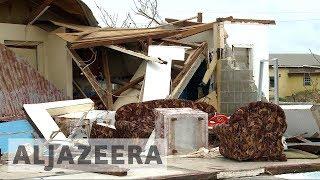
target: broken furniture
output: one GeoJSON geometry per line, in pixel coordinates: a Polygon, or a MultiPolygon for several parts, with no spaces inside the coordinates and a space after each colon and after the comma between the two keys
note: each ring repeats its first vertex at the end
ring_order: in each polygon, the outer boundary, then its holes
{"type": "Polygon", "coordinates": [[[90,99],[81,99],[79,100],[59,101],[47,103],[35,104],[24,104],[23,106],[30,119],[29,120],[30,122],[37,131],[40,137],[43,137],[47,141],[66,141],[67,139],[65,135],[61,132],[59,127],[53,119],[52,116],[55,116],[65,114],[82,111],[87,112],[94,109],[94,102],[90,99]]]}
{"type": "Polygon", "coordinates": [[[164,139],[166,142],[166,151],[168,155],[175,154],[186,154],[197,150],[202,147],[207,148],[208,146],[208,114],[199,110],[194,110],[190,108],[154,108],[155,118],[155,139],[164,139]]]}
{"type": "Polygon", "coordinates": [[[214,107],[206,103],[200,102],[196,102],[184,100],[172,99],[165,99],[163,100],[158,100],[150,101],[139,103],[133,103],[125,105],[120,108],[116,111],[115,119],[116,121],[115,123],[116,131],[110,130],[110,128],[100,127],[99,133],[96,132],[92,138],[105,138],[107,134],[108,137],[121,138],[148,138],[151,134],[155,127],[155,115],[153,110],[156,108],[188,108],[197,109],[202,111],[208,113],[209,116],[213,115],[216,111],[214,107]]]}
{"type": "MultiPolygon", "coordinates": [[[[107,127],[115,129],[114,125],[115,121],[115,111],[97,110],[91,110],[87,112],[75,112],[54,117],[54,119],[60,128],[63,133],[67,136],[71,134],[73,129],[76,128],[77,125],[76,125],[79,120],[84,116],[84,120],[83,125],[86,126],[82,129],[85,130],[84,134],[90,135],[92,127],[92,124],[96,124],[102,126],[107,126],[107,127]]],[[[89,137],[88,135],[87,138],[89,137]]]]}
{"type": "Polygon", "coordinates": [[[282,137],[287,127],[285,114],[280,106],[270,103],[258,101],[260,102],[253,102],[246,106],[239,108],[230,118],[229,123],[215,126],[214,131],[220,141],[219,149],[221,154],[225,157],[236,160],[241,161],[255,160],[256,161],[285,161],[286,157],[284,154],[284,148],[282,142],[282,137]]]}
{"type": "Polygon", "coordinates": [[[320,106],[318,105],[305,105],[301,104],[301,105],[296,104],[288,105],[280,105],[283,110],[284,110],[288,127],[285,133],[285,137],[290,137],[294,136],[301,135],[304,137],[319,137],[320,131],[320,106]]]}

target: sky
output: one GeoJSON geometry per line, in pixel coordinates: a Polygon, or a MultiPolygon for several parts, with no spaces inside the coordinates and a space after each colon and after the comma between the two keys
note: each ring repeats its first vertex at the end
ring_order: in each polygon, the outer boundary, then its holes
{"type": "MultiPolygon", "coordinates": [[[[265,19],[275,19],[277,24],[269,27],[269,45],[271,53],[309,53],[309,49],[311,49],[313,53],[320,54],[320,0],[158,0],[159,8],[159,13],[162,19],[167,17],[179,19],[185,19],[189,17],[195,16],[198,12],[202,12],[204,22],[212,22],[218,17],[222,17],[231,16],[240,18],[265,19]]],[[[132,13],[132,9],[134,6],[133,0],[83,0],[92,10],[92,11],[100,23],[100,15],[99,11],[96,7],[94,1],[101,6],[112,15],[118,15],[120,21],[128,12],[132,13]]],[[[138,17],[133,17],[136,18],[137,24],[142,24],[146,22],[138,17]]],[[[105,25],[101,22],[101,26],[105,25]]]]}

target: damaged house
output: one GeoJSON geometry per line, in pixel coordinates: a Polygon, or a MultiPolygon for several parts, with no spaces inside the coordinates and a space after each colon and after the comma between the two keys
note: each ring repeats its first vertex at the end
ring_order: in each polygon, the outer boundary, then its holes
{"type": "Polygon", "coordinates": [[[0,3],[0,21],[1,65],[0,76],[1,80],[0,89],[0,102],[1,106],[0,115],[0,119],[6,121],[25,117],[24,116],[22,105],[28,103],[37,103],[69,99],[73,97],[73,81],[72,74],[73,70],[71,57],[68,55],[66,47],[67,42],[59,38],[55,33],[68,31],[70,30],[56,24],[63,23],[73,23],[88,27],[89,29],[97,26],[97,22],[88,7],[81,0],[71,0],[55,1],[27,0],[23,1],[17,0],[2,0],[0,3]]]}
{"type": "MultiPolygon", "coordinates": [[[[5,62],[1,74],[2,82],[0,86],[2,110],[1,115],[4,121],[24,118],[23,104],[39,103],[70,99],[91,98],[95,103],[96,109],[116,110],[126,104],[158,99],[181,99],[205,102],[213,106],[221,113],[230,114],[234,112],[236,108],[244,104],[257,100],[257,89],[259,78],[259,61],[268,58],[267,31],[269,26],[276,23],[272,20],[237,19],[231,16],[226,18],[219,18],[215,21],[210,23],[203,23],[198,15],[198,22],[166,18],[167,24],[155,28],[135,29],[100,28],[88,7],[81,0],[43,1],[32,0],[23,2],[12,0],[1,1],[0,6],[1,10],[0,37],[2,53],[2,61],[5,62]]],[[[269,92],[268,64],[265,64],[262,85],[263,94],[268,100],[269,92]]]]}
{"type": "MultiPolygon", "coordinates": [[[[152,144],[156,138],[164,139],[169,142],[168,153],[174,155],[184,150],[189,153],[200,148],[208,148],[208,134],[216,134],[220,141],[219,148],[214,150],[216,158],[220,154],[227,158],[239,161],[264,160],[287,161],[281,139],[287,127],[285,114],[279,105],[258,101],[258,94],[262,94],[265,100],[269,100],[269,64],[265,63],[261,66],[261,60],[269,60],[268,41],[268,28],[276,22],[271,20],[240,19],[232,17],[218,18],[208,23],[202,22],[202,15],[182,20],[167,18],[165,24],[150,28],[100,28],[90,9],[80,0],[19,0],[0,0],[0,106],[0,149],[8,145],[5,141],[19,133],[28,134],[27,138],[43,138],[46,144],[56,140],[62,141],[82,144],[82,142],[71,142],[77,138],[86,141],[96,138],[118,138],[145,139],[152,144]],[[223,126],[208,127],[208,119],[222,114],[231,115],[223,126]],[[28,119],[22,124],[14,124],[22,119],[28,119]],[[259,93],[258,86],[263,87],[259,93]],[[175,138],[169,138],[173,133],[175,138]],[[169,131],[164,130],[169,127],[169,131]]],[[[243,165],[233,166],[234,162],[217,159],[198,159],[199,166],[188,160],[181,158],[168,166],[171,170],[169,177],[198,176],[212,178],[224,173],[231,171],[238,176],[243,172],[243,165]],[[217,162],[219,169],[204,167],[202,163],[211,166],[217,162]]],[[[141,175],[145,178],[164,177],[161,170],[155,175],[135,167],[137,171],[133,170],[129,176],[141,175]]],[[[279,169],[268,164],[250,163],[245,170],[250,171],[253,166],[259,170],[258,174],[263,173],[268,165],[270,172],[279,169]]],[[[102,166],[98,168],[108,175],[116,166],[102,166]]],[[[121,168],[116,176],[127,176],[128,169],[121,168]]],[[[88,165],[84,168],[97,173],[94,166],[88,165]]]]}

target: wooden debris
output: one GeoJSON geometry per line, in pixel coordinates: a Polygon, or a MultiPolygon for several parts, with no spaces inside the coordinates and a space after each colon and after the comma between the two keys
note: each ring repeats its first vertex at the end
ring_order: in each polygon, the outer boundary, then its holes
{"type": "Polygon", "coordinates": [[[184,46],[188,46],[193,48],[197,48],[201,45],[200,44],[192,43],[180,42],[182,41],[167,38],[163,38],[162,40],[161,38],[161,41],[171,44],[184,46]]]}
{"type": "Polygon", "coordinates": [[[211,79],[212,75],[215,70],[217,63],[217,59],[215,58],[213,59],[212,60],[209,65],[209,67],[206,72],[204,76],[202,81],[204,84],[208,84],[209,80],[211,79]]]}
{"type": "Polygon", "coordinates": [[[110,110],[112,109],[113,105],[113,98],[111,93],[112,92],[112,87],[110,71],[109,64],[109,60],[107,56],[107,53],[105,49],[102,49],[101,60],[102,60],[104,76],[106,85],[106,91],[110,92],[110,93],[107,93],[107,109],[110,110]]]}
{"type": "Polygon", "coordinates": [[[144,80],[144,76],[142,76],[138,78],[132,81],[131,81],[122,87],[117,90],[113,93],[116,97],[117,96],[122,95],[120,94],[127,90],[133,87],[138,84],[144,80]]]}
{"type": "Polygon", "coordinates": [[[199,102],[204,102],[215,107],[216,109],[218,105],[217,102],[217,95],[215,91],[211,92],[206,96],[196,101],[199,102]]]}
{"type": "Polygon", "coordinates": [[[286,166],[281,165],[277,166],[265,167],[266,174],[267,173],[271,175],[285,174],[290,173],[295,173],[308,172],[319,171],[320,169],[320,163],[312,163],[308,164],[300,164],[284,165],[286,166]]]}
{"type": "Polygon", "coordinates": [[[193,26],[189,26],[187,30],[177,34],[178,35],[175,35],[168,38],[172,39],[182,39],[199,33],[209,30],[213,28],[213,24],[215,23],[209,23],[205,24],[202,24],[193,26]]]}
{"type": "Polygon", "coordinates": [[[53,139],[54,140],[66,140],[66,136],[62,133],[61,133],[59,128],[51,116],[53,116],[65,114],[80,111],[88,111],[94,107],[94,102],[90,99],[83,99],[79,100],[60,101],[47,103],[35,104],[27,104],[23,105],[24,108],[29,117],[31,122],[36,128],[40,136],[47,140],[53,139]],[[57,133],[55,137],[51,136],[55,133],[57,133]]]}
{"type": "Polygon", "coordinates": [[[100,29],[99,27],[86,26],[82,25],[65,23],[51,20],[50,22],[51,22],[56,25],[59,26],[74,30],[81,32],[83,32],[95,30],[100,29]]]}
{"type": "Polygon", "coordinates": [[[89,67],[87,67],[83,60],[81,58],[77,53],[76,51],[72,49],[68,49],[69,53],[72,57],[72,58],[77,65],[86,77],[91,85],[98,95],[106,108],[108,108],[109,105],[108,100],[108,96],[109,96],[107,92],[103,89],[102,89],[92,73],[89,67]]]}
{"type": "Polygon", "coordinates": [[[166,64],[167,62],[158,58],[152,57],[147,56],[141,53],[139,53],[129,50],[126,49],[118,46],[113,45],[109,45],[105,47],[124,53],[141,59],[153,62],[156,62],[162,64],[166,64]]]}
{"type": "Polygon", "coordinates": [[[173,22],[175,26],[184,27],[197,25],[202,24],[204,23],[199,22],[195,22],[189,21],[187,21],[191,19],[187,19],[181,20],[169,18],[165,18],[165,21],[172,24],[173,22]]]}
{"type": "Polygon", "coordinates": [[[202,54],[205,50],[207,48],[207,44],[206,43],[202,43],[200,47],[196,49],[193,53],[189,55],[188,59],[186,60],[187,62],[182,70],[176,77],[173,81],[172,85],[173,89],[172,93],[170,94],[170,98],[178,98],[196,71],[200,65],[201,63],[205,58],[202,54]]]}
{"type": "Polygon", "coordinates": [[[251,23],[266,24],[274,25],[276,24],[274,20],[265,20],[249,19],[244,19],[234,18],[231,16],[223,18],[217,18],[216,20],[217,22],[221,22],[228,21],[234,23],[251,23]]]}
{"type": "Polygon", "coordinates": [[[27,18],[26,24],[32,25],[30,24],[32,24],[49,8],[51,4],[54,0],[46,0],[40,4],[41,5],[36,8],[36,9],[32,11],[30,17],[27,18]]]}
{"type": "Polygon", "coordinates": [[[151,32],[147,32],[129,33],[128,35],[124,35],[120,32],[116,33],[119,35],[115,36],[107,37],[106,35],[100,36],[88,36],[87,39],[76,41],[69,47],[72,49],[87,48],[91,47],[109,45],[114,45],[124,43],[132,42],[136,42],[142,40],[147,40],[148,38],[155,39],[159,39],[177,34],[181,31],[173,30],[159,30],[161,31],[151,32]]]}

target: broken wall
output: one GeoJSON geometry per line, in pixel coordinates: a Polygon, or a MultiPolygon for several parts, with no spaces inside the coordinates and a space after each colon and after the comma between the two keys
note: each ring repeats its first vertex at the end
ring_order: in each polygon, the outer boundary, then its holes
{"type": "MultiPolygon", "coordinates": [[[[240,24],[242,23],[237,24],[225,23],[224,27],[228,35],[227,42],[228,46],[232,49],[232,46],[235,47],[251,48],[250,57],[252,64],[253,78],[256,86],[258,87],[259,81],[259,74],[260,60],[269,59],[268,31],[269,26],[261,24],[240,24]]],[[[263,70],[264,71],[263,78],[262,87],[263,95],[269,100],[269,63],[265,63],[263,70]]],[[[232,56],[232,52],[230,52],[232,56]]]]}

